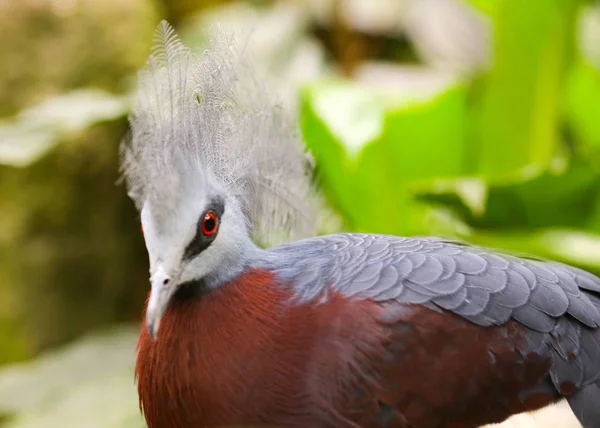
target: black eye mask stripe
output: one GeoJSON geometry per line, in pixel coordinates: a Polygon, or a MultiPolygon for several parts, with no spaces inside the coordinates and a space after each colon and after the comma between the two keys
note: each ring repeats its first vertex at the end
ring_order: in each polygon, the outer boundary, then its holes
{"type": "Polygon", "coordinates": [[[196,233],[194,237],[185,249],[183,259],[186,260],[192,259],[208,248],[215,239],[219,232],[220,225],[220,221],[225,209],[224,202],[221,198],[214,198],[205,210],[201,215],[198,221],[196,233]],[[217,230],[210,236],[205,236],[202,230],[202,224],[207,213],[212,211],[214,213],[217,219],[217,230]]]}

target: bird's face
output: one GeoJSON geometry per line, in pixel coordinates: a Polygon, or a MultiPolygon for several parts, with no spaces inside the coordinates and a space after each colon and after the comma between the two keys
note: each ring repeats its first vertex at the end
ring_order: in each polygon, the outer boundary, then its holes
{"type": "Polygon", "coordinates": [[[234,261],[238,258],[249,240],[243,215],[236,201],[222,196],[199,195],[180,204],[159,222],[153,213],[151,205],[145,204],[141,212],[142,229],[149,256],[151,290],[147,308],[146,321],[151,338],[156,338],[161,318],[175,292],[184,284],[193,281],[201,281],[207,289],[213,288],[228,278],[235,265],[234,261]]]}

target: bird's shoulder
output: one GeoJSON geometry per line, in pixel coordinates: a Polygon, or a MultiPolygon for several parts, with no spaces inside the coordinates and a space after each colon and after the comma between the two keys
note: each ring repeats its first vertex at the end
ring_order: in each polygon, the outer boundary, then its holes
{"type": "Polygon", "coordinates": [[[559,263],[520,257],[459,242],[432,237],[407,238],[385,235],[348,233],[323,236],[299,241],[273,248],[263,263],[283,281],[292,285],[300,301],[308,301],[333,291],[349,298],[369,299],[379,302],[390,301],[427,306],[439,310],[450,311],[480,325],[501,325],[512,318],[537,331],[549,331],[555,326],[557,317],[569,314],[582,323],[593,328],[600,326],[600,279],[591,273],[559,263]]]}
{"type": "MultiPolygon", "coordinates": [[[[406,238],[382,235],[358,234],[339,234],[308,239],[273,248],[264,265],[274,272],[281,282],[291,286],[300,302],[328,303],[342,296],[356,309],[365,306],[353,304],[364,300],[371,312],[380,311],[380,319],[389,324],[393,344],[400,346],[401,352],[393,352],[394,370],[417,366],[416,362],[407,362],[407,346],[415,340],[412,350],[431,349],[431,355],[436,355],[448,345],[450,350],[462,352],[460,360],[471,363],[465,366],[465,374],[478,364],[489,363],[490,373],[509,373],[513,371],[511,364],[526,365],[529,375],[539,368],[548,374],[527,385],[513,385],[525,401],[530,395],[550,400],[558,393],[566,395],[600,381],[598,359],[600,345],[600,279],[589,272],[559,263],[518,256],[438,238],[406,238]],[[473,351],[471,337],[477,335],[483,353],[481,362],[467,358],[473,351]],[[459,346],[460,337],[468,338],[459,346]]],[[[353,313],[357,319],[362,313],[358,311],[353,313]]],[[[490,379],[479,379],[483,385],[490,379]]],[[[427,374],[419,372],[420,380],[427,374]]]]}

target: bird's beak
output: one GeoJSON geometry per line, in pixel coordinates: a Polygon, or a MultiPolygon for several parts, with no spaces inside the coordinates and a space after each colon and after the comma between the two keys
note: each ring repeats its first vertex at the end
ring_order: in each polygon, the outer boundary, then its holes
{"type": "Polygon", "coordinates": [[[161,318],[168,305],[170,300],[176,289],[176,282],[174,278],[166,273],[163,268],[159,268],[151,277],[151,290],[146,313],[146,323],[150,337],[155,341],[158,331],[161,318]]]}

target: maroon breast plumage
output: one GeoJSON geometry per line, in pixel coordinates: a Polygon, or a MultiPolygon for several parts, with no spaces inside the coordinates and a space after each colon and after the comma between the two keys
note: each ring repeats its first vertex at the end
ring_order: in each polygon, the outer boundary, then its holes
{"type": "Polygon", "coordinates": [[[518,394],[534,387],[546,377],[549,361],[519,353],[519,344],[523,339],[522,328],[515,322],[499,327],[483,329],[457,316],[436,312],[425,308],[348,299],[341,295],[330,295],[328,299],[296,304],[290,290],[267,271],[253,270],[209,293],[182,293],[174,297],[161,322],[161,336],[153,342],[144,327],[141,332],[136,370],[140,400],[149,428],[245,426],[305,427],[473,427],[492,421],[501,421],[511,414],[544,406],[559,396],[532,393],[522,401],[518,394]]]}
{"type": "Polygon", "coordinates": [[[264,271],[253,270],[245,273],[233,281],[205,294],[176,295],[161,320],[161,336],[154,342],[144,327],[140,334],[136,372],[141,406],[150,428],[198,427],[263,424],[267,426],[314,427],[342,427],[347,421],[338,408],[352,402],[353,377],[358,375],[350,370],[360,359],[376,350],[358,349],[367,337],[376,344],[379,333],[375,323],[377,308],[363,302],[349,302],[340,297],[322,305],[291,303],[291,291],[275,281],[273,275],[264,271]]]}

